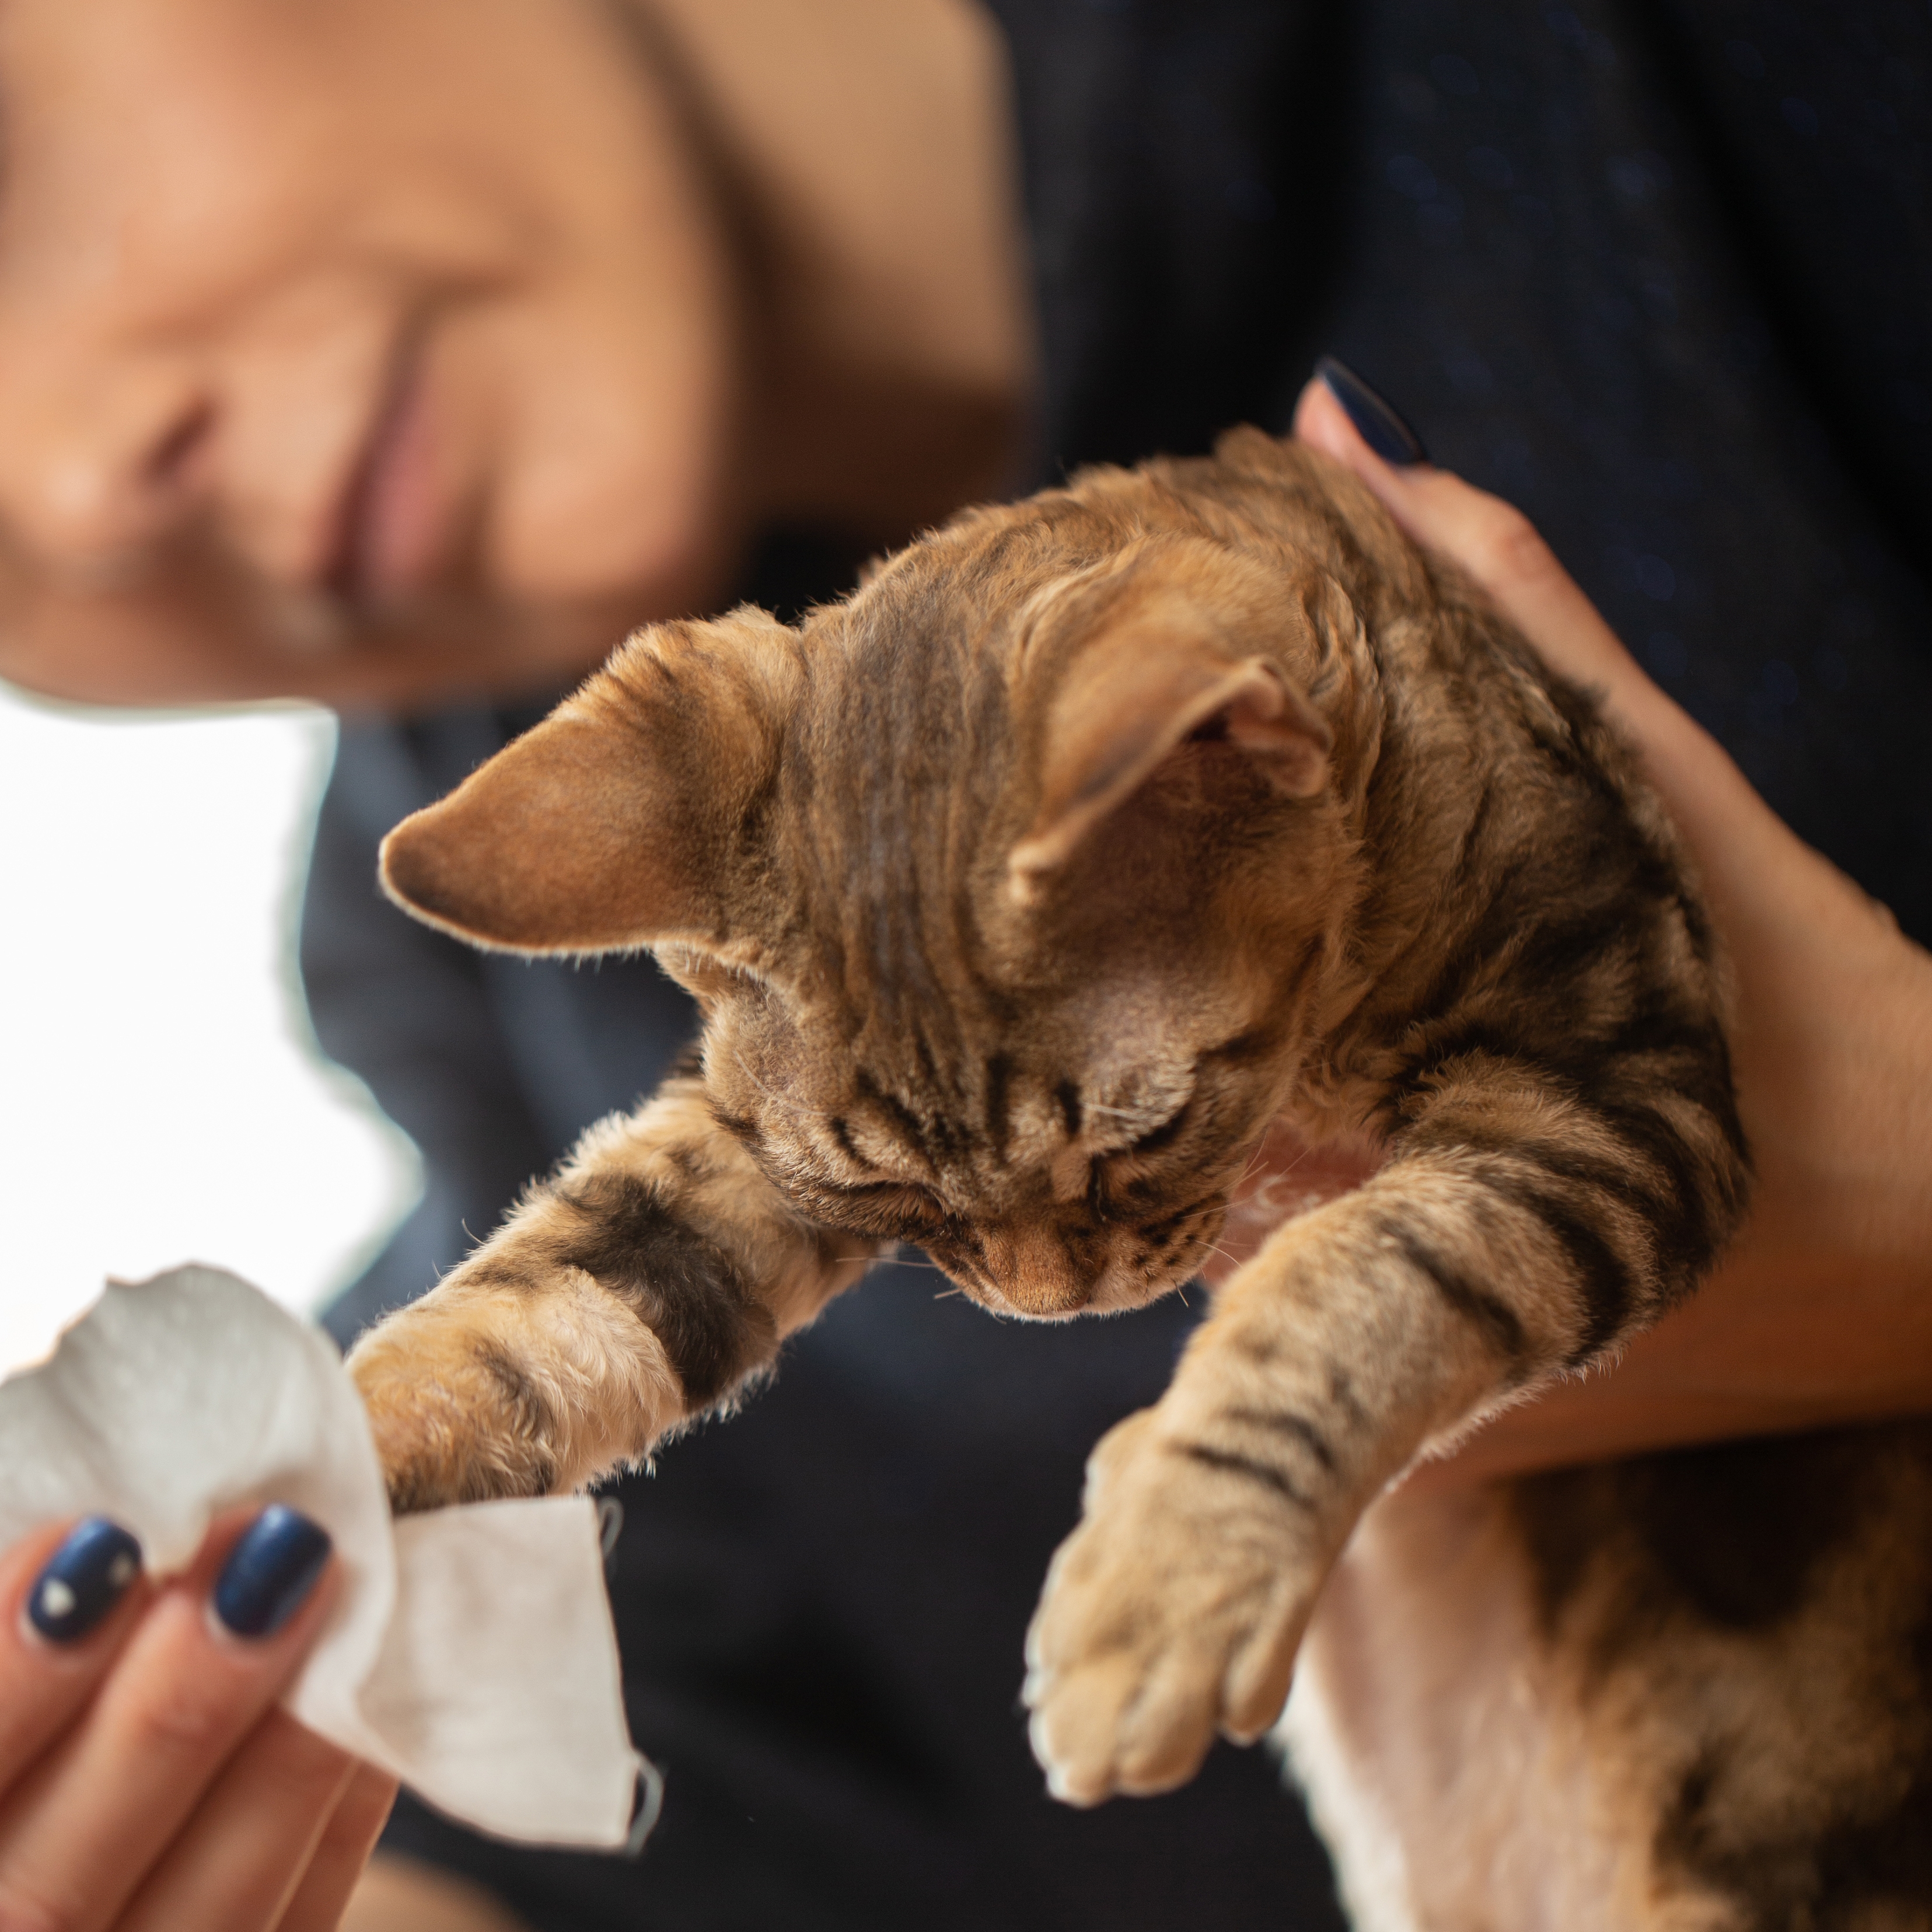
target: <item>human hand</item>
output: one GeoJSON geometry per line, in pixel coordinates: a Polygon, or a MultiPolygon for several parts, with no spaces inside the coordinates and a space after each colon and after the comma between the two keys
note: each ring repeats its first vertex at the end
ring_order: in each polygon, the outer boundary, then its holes
{"type": "Polygon", "coordinates": [[[335,1925],[388,1811],[394,1783],[302,1727],[277,1702],[326,1622],[338,1583],[326,1535],[296,1512],[275,1508],[219,1520],[184,1574],[158,1582],[143,1575],[134,1539],[102,1519],[43,1528],[0,1556],[0,1925],[71,1932],[325,1932],[335,1925]]]}
{"type": "Polygon", "coordinates": [[[1437,1482],[1740,1435],[1792,1430],[1932,1408],[1932,956],[1901,936],[1889,914],[1779,821],[1716,742],[1647,677],[1520,511],[1424,463],[1392,464],[1371,448],[1330,387],[1316,379],[1302,392],[1294,430],[1354,471],[1417,542],[1462,567],[1556,669],[1597,691],[1632,741],[1693,852],[1734,971],[1737,999],[1732,1037],[1739,1106],[1757,1168],[1756,1204],[1741,1238],[1698,1295],[1636,1342],[1615,1372],[1562,1385],[1488,1424],[1456,1456],[1420,1478],[1437,1482]]]}

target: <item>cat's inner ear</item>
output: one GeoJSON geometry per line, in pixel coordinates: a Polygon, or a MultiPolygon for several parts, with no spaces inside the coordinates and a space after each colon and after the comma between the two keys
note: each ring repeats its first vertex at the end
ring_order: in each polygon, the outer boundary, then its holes
{"type": "Polygon", "coordinates": [[[661,624],[636,634],[583,688],[532,730],[484,764],[448,797],[406,819],[382,843],[380,874],[388,896],[416,916],[476,944],[527,953],[596,953],[670,941],[707,950],[732,947],[732,871],[748,807],[768,778],[798,679],[797,634],[758,610],[741,610],[714,622],[661,624]]]}
{"type": "Polygon", "coordinates": [[[1223,622],[1184,593],[1139,599],[1118,622],[1106,626],[1076,657],[1049,706],[1044,733],[1039,803],[1030,829],[1009,856],[1010,879],[1022,898],[1030,896],[1043,876],[1062,866],[1084,838],[1192,740],[1222,740],[1245,754],[1255,771],[1285,796],[1312,798],[1326,788],[1334,736],[1326,722],[1306,695],[1268,656],[1237,654],[1223,622]]]}

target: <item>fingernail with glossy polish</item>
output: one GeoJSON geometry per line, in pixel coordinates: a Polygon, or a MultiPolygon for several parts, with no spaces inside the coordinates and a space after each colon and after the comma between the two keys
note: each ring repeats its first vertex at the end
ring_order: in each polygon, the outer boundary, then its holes
{"type": "Polygon", "coordinates": [[[1398,466],[1408,466],[1428,461],[1426,450],[1414,430],[1394,406],[1340,360],[1325,355],[1317,362],[1315,373],[1338,401],[1368,446],[1387,462],[1398,466]]]}
{"type": "Polygon", "coordinates": [[[273,1504],[265,1509],[233,1547],[213,1591],[212,1606],[222,1624],[235,1635],[254,1640],[269,1636],[284,1626],[305,1601],[326,1566],[332,1545],[327,1532],[304,1515],[284,1505],[273,1504]]]}
{"type": "Polygon", "coordinates": [[[119,1601],[141,1569],[140,1544],[131,1534],[107,1518],[96,1516],[83,1520],[69,1533],[38,1576],[26,1598],[26,1615],[35,1630],[52,1643],[76,1642],[98,1626],[119,1601]]]}

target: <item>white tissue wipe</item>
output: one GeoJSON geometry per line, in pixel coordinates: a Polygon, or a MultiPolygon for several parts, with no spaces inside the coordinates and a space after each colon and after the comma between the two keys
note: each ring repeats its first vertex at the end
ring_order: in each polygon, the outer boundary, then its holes
{"type": "Polygon", "coordinates": [[[642,1763],[628,1738],[594,1504],[580,1497],[482,1503],[406,1519],[397,1523],[398,1604],[374,1672],[360,1692],[360,1708],[370,1726],[410,1763],[436,1765],[436,1804],[448,1813],[503,1834],[552,1844],[623,1845],[628,1833],[642,1763]],[[460,1658],[452,1669],[451,1631],[466,1632],[460,1658]]]}
{"type": "Polygon", "coordinates": [[[211,1268],[185,1268],[138,1285],[112,1284],[44,1364],[0,1382],[0,1547],[47,1520],[101,1513],[134,1532],[156,1574],[178,1569],[190,1558],[214,1514],[238,1504],[282,1502],[304,1511],[330,1532],[344,1579],[330,1624],[284,1702],[310,1727],[398,1776],[435,1807],[476,1828],[514,1841],[614,1849],[627,1843],[640,1778],[656,1780],[628,1738],[594,1504],[581,1496],[466,1505],[392,1522],[360,1399],[330,1342],[240,1279],[211,1268]]]}

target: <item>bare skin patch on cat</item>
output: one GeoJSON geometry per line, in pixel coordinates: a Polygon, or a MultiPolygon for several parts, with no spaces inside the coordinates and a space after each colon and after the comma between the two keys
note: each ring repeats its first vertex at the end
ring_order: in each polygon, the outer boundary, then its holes
{"type": "Polygon", "coordinates": [[[1314,1142],[1292,1124],[1279,1119],[1270,1127],[1231,1198],[1216,1254],[1202,1270],[1204,1279],[1217,1287],[1257,1253],[1268,1235],[1286,1221],[1309,1212],[1358,1188],[1378,1172],[1388,1154],[1382,1136],[1365,1131],[1314,1142]]]}

